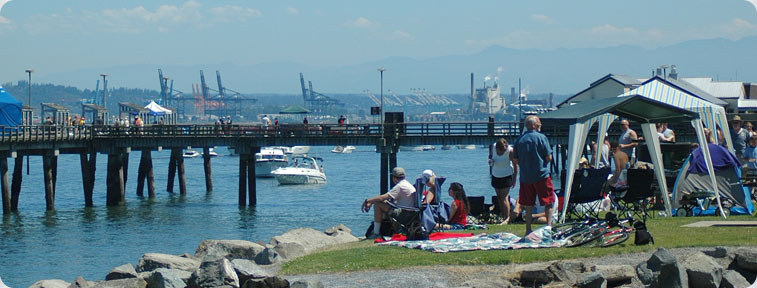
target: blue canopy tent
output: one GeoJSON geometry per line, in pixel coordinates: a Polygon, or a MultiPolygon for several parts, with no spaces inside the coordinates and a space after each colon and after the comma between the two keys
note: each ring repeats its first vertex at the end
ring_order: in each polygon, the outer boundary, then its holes
{"type": "Polygon", "coordinates": [[[0,126],[11,127],[15,127],[21,125],[23,121],[22,112],[22,103],[16,99],[1,86],[0,87],[0,126]]]}

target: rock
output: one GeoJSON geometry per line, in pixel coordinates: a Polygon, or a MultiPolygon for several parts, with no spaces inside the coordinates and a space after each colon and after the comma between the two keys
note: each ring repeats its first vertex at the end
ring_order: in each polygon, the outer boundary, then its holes
{"type": "Polygon", "coordinates": [[[652,255],[648,261],[639,264],[636,268],[637,274],[642,283],[646,286],[653,287],[688,287],[688,277],[686,271],[679,263],[676,257],[671,253],[663,248],[658,248],[658,250],[652,255]]]}
{"type": "Polygon", "coordinates": [[[81,275],[74,280],[74,282],[69,285],[68,288],[83,288],[92,286],[95,283],[85,280],[81,275]]]}
{"type": "MultiPolygon", "coordinates": [[[[316,280],[306,280],[308,281],[303,280],[299,280],[292,283],[291,283],[290,287],[293,288],[324,288],[324,286],[320,281],[316,280]]],[[[491,286],[494,287],[502,287],[500,286],[491,286]]]]}
{"type": "Polygon", "coordinates": [[[264,247],[258,243],[242,240],[204,240],[198,247],[194,256],[201,259],[207,256],[212,255],[232,259],[254,259],[257,254],[263,251],[264,247]]]}
{"type": "Polygon", "coordinates": [[[268,277],[260,279],[251,279],[245,282],[242,288],[286,288],[290,287],[289,282],[285,279],[274,276],[272,277],[268,277]]]}
{"type": "Polygon", "coordinates": [[[272,276],[267,272],[251,261],[244,259],[235,259],[231,261],[233,267],[236,272],[239,279],[239,283],[245,283],[247,280],[252,279],[264,278],[272,276]]]}
{"type": "Polygon", "coordinates": [[[340,224],[336,226],[334,226],[325,230],[325,234],[330,235],[330,236],[335,234],[339,232],[340,231],[349,234],[351,234],[351,229],[344,225],[344,224],[340,224]]]}
{"type": "Polygon", "coordinates": [[[521,268],[519,277],[522,285],[527,286],[536,286],[546,284],[552,282],[558,282],[571,283],[575,282],[575,274],[586,272],[586,270],[583,264],[578,262],[565,262],[560,261],[556,262],[529,264],[521,268]]]}
{"type": "Polygon", "coordinates": [[[736,263],[739,268],[747,270],[753,272],[757,272],[757,251],[755,251],[744,249],[740,249],[735,252],[736,258],[735,256],[736,263]]]}
{"type": "Polygon", "coordinates": [[[136,271],[139,272],[151,271],[160,268],[177,269],[192,272],[199,268],[201,262],[196,260],[173,255],[156,253],[147,253],[139,260],[136,271]]]}
{"type": "Polygon", "coordinates": [[[720,246],[716,246],[713,251],[704,251],[703,253],[711,257],[716,258],[724,258],[728,256],[728,251],[727,247],[720,246]]]}
{"type": "Polygon", "coordinates": [[[114,280],[132,278],[137,278],[138,274],[132,264],[128,263],[117,267],[113,269],[106,275],[105,280],[114,280]]]}
{"type": "Polygon", "coordinates": [[[282,257],[286,259],[291,259],[302,256],[317,250],[323,248],[333,245],[358,241],[357,238],[349,233],[337,229],[331,230],[335,233],[329,235],[311,228],[299,228],[287,232],[279,236],[275,236],[271,239],[270,243],[275,246],[276,252],[282,257]]]}
{"type": "Polygon", "coordinates": [[[584,288],[607,288],[607,281],[601,272],[591,272],[589,273],[584,273],[577,276],[575,287],[584,288]]]}
{"type": "MultiPolygon", "coordinates": [[[[517,287],[513,285],[509,281],[501,279],[488,279],[484,278],[482,279],[473,279],[465,281],[461,286],[462,287],[488,288],[493,288],[508,287],[506,288],[517,287]]],[[[295,287],[293,283],[291,287],[295,287]]]]}
{"type": "Polygon", "coordinates": [[[147,283],[145,280],[136,278],[127,278],[125,279],[121,279],[105,281],[100,282],[90,287],[93,288],[143,288],[147,287],[147,283]]]}
{"type": "Polygon", "coordinates": [[[218,287],[223,286],[240,287],[239,279],[236,272],[231,263],[228,259],[213,255],[211,255],[204,258],[198,270],[195,271],[190,278],[188,283],[190,287],[218,287]]]}
{"type": "MultiPolygon", "coordinates": [[[[265,265],[270,265],[280,261],[280,258],[278,252],[276,252],[275,248],[272,248],[266,247],[263,251],[257,254],[254,259],[256,264],[265,265]]],[[[304,247],[302,250],[304,251],[304,247]]]]}
{"type": "Polygon", "coordinates": [[[625,284],[631,284],[632,279],[636,277],[636,273],[633,266],[629,265],[597,265],[590,268],[589,270],[595,272],[601,272],[606,280],[609,286],[617,286],[625,284]]]}
{"type": "Polygon", "coordinates": [[[723,276],[720,286],[722,288],[729,288],[748,287],[750,284],[741,274],[735,271],[731,270],[727,270],[723,276]]]}
{"type": "Polygon", "coordinates": [[[48,280],[41,280],[36,282],[30,286],[28,287],[31,288],[67,288],[70,284],[70,283],[60,279],[52,279],[48,280]]]}
{"type": "Polygon", "coordinates": [[[690,287],[695,288],[703,288],[707,287],[718,288],[720,284],[723,274],[723,267],[716,263],[713,259],[702,253],[696,253],[693,255],[686,258],[682,261],[687,273],[689,280],[690,287]]]}
{"type": "Polygon", "coordinates": [[[187,283],[190,276],[191,278],[191,273],[181,270],[175,269],[157,268],[145,279],[147,282],[149,287],[154,288],[182,288],[187,286],[186,281],[187,283]]]}

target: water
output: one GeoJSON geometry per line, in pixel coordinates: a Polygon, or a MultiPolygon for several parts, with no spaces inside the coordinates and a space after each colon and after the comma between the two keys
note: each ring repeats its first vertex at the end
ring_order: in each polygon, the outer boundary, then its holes
{"type": "MultiPolygon", "coordinates": [[[[55,212],[45,212],[41,157],[31,157],[31,175],[24,174],[18,214],[3,217],[0,229],[0,277],[10,287],[26,287],[41,279],[61,279],[71,282],[79,275],[89,280],[102,280],[112,268],[127,263],[136,265],[142,254],[150,252],[172,254],[193,253],[203,239],[237,239],[268,242],[271,237],[299,227],[309,227],[320,230],[342,223],[353,229],[353,235],[361,236],[372,219],[372,213],[360,213],[362,199],[378,195],[380,159],[373,146],[359,146],[353,154],[330,154],[331,147],[313,147],[310,153],[323,157],[328,185],[279,186],[275,179],[257,179],[258,205],[254,208],[238,207],[238,157],[229,156],[224,146],[216,149],[220,156],[212,159],[214,192],[205,193],[202,158],[185,159],[188,192],[185,197],[165,192],[169,151],[153,152],[156,194],[154,199],[136,197],[136,178],[140,152],[131,152],[126,190],[126,206],[111,208],[105,206],[107,157],[99,154],[93,208],[84,208],[83,192],[78,155],[60,155],[59,162],[55,212]]],[[[410,178],[418,177],[424,169],[433,169],[437,174],[448,178],[447,183],[462,182],[469,196],[486,196],[488,202],[495,191],[489,186],[488,150],[479,148],[475,150],[441,150],[421,152],[400,152],[397,157],[398,165],[405,168],[410,178]]],[[[442,198],[449,202],[450,198],[445,192],[442,198]]],[[[13,161],[8,161],[12,172],[13,161]]],[[[178,180],[174,189],[178,192],[178,180]]]]}

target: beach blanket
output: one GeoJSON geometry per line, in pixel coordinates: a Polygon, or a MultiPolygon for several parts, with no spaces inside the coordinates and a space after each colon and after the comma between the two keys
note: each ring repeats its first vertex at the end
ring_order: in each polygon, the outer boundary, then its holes
{"type": "Polygon", "coordinates": [[[481,234],[468,237],[461,237],[436,240],[406,241],[389,241],[377,244],[379,245],[394,246],[425,250],[427,251],[440,253],[466,251],[487,250],[521,249],[526,248],[545,248],[562,247],[565,242],[551,239],[551,226],[545,226],[534,231],[525,237],[520,237],[511,233],[481,234]]]}
{"type": "MultiPolygon", "coordinates": [[[[429,241],[433,241],[452,238],[467,237],[473,236],[473,233],[462,233],[440,232],[436,232],[429,234],[429,241]]],[[[382,243],[390,241],[407,241],[407,236],[402,234],[393,234],[390,240],[386,240],[382,238],[377,238],[373,243],[382,243]]]]}

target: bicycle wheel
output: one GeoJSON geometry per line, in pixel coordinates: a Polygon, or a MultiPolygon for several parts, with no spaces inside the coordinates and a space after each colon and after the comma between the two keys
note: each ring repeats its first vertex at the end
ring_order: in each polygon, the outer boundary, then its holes
{"type": "Polygon", "coordinates": [[[623,243],[624,242],[629,238],[629,233],[625,231],[621,231],[617,232],[614,231],[610,233],[606,233],[601,236],[600,245],[602,247],[608,247],[623,243]]]}
{"type": "Polygon", "coordinates": [[[561,240],[574,233],[582,229],[586,228],[586,224],[582,222],[574,222],[570,223],[565,223],[556,225],[552,227],[552,238],[557,240],[561,240]]]}
{"type": "Polygon", "coordinates": [[[598,239],[605,233],[606,229],[600,226],[593,226],[577,231],[574,233],[568,235],[564,238],[566,247],[574,247],[583,245],[598,239]]]}

